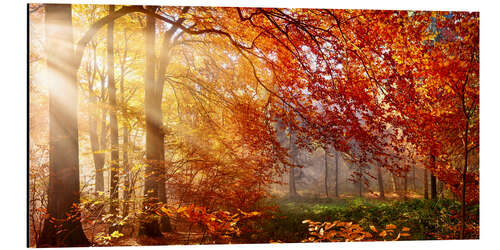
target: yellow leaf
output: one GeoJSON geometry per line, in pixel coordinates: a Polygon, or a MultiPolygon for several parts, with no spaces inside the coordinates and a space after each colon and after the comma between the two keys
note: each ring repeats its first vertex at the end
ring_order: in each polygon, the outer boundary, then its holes
{"type": "Polygon", "coordinates": [[[251,212],[250,215],[252,216],[256,216],[260,215],[260,212],[254,211],[255,212],[251,212]]]}
{"type": "Polygon", "coordinates": [[[369,226],[372,231],[377,232],[378,232],[376,228],[372,225],[369,226]]]}
{"type": "Polygon", "coordinates": [[[120,237],[124,235],[118,231],[114,231],[110,236],[115,238],[119,238],[120,237]]]}
{"type": "Polygon", "coordinates": [[[390,230],[395,229],[396,229],[396,226],[393,224],[388,224],[387,226],[386,224],[386,229],[390,230]]]}

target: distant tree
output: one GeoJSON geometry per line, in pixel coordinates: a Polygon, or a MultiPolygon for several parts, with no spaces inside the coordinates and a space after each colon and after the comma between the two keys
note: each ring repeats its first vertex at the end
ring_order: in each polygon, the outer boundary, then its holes
{"type": "MultiPolygon", "coordinates": [[[[289,134],[289,152],[292,164],[297,164],[297,159],[298,151],[296,143],[296,136],[294,132],[290,131],[289,134]]],[[[295,171],[295,167],[292,166],[289,171],[289,196],[294,197],[298,195],[297,192],[296,188],[295,171]]]]}
{"type": "Polygon", "coordinates": [[[323,148],[324,152],[324,168],[325,172],[324,173],[324,178],[325,192],[327,199],[329,195],[328,194],[328,152],[326,147],[323,148]]]}
{"type": "Polygon", "coordinates": [[[339,159],[339,155],[338,151],[335,150],[335,195],[338,199],[339,195],[339,184],[338,186],[339,179],[338,181],[339,173],[339,163],[338,165],[339,159]]]}
{"type": "Polygon", "coordinates": [[[385,199],[384,184],[383,179],[382,168],[381,166],[377,166],[377,179],[379,188],[380,196],[381,199],[385,199]]]}
{"type": "Polygon", "coordinates": [[[428,189],[429,185],[428,180],[428,171],[426,167],[424,170],[424,197],[425,199],[429,199],[429,194],[428,189]]]}

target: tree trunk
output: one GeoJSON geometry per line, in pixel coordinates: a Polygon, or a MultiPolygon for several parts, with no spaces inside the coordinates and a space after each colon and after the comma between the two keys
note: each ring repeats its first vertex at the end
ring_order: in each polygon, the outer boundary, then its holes
{"type": "Polygon", "coordinates": [[[97,98],[94,92],[94,88],[95,76],[97,72],[96,49],[94,45],[93,50],[93,66],[92,73],[88,82],[89,96],[89,106],[88,110],[89,124],[89,130],[91,149],[93,157],[95,172],[96,179],[95,184],[95,195],[97,198],[99,192],[104,192],[103,174],[102,174],[104,163],[104,154],[101,150],[99,139],[97,132],[97,98]]]}
{"type": "Polygon", "coordinates": [[[363,197],[362,193],[363,189],[362,191],[363,180],[362,182],[363,178],[363,174],[362,169],[360,164],[359,169],[359,182],[358,189],[359,189],[358,191],[359,197],[363,197]]]}
{"type": "Polygon", "coordinates": [[[399,187],[396,175],[393,173],[391,173],[391,178],[393,190],[393,192],[398,194],[399,196],[399,187]]]}
{"type": "MultiPolygon", "coordinates": [[[[464,161],[464,167],[462,173],[462,197],[461,202],[462,200],[461,209],[461,222],[460,239],[464,239],[465,237],[465,231],[466,209],[466,191],[467,179],[466,179],[468,167],[468,151],[469,153],[468,144],[469,120],[465,111],[465,106],[463,106],[464,111],[464,113],[466,117],[465,140],[464,161]]],[[[463,105],[465,101],[463,96],[462,102],[463,100],[463,105]]]]}
{"type": "Polygon", "coordinates": [[[130,181],[131,176],[130,176],[129,155],[128,157],[129,143],[129,131],[127,126],[123,126],[123,141],[122,150],[123,166],[125,174],[124,178],[123,201],[123,216],[125,217],[127,216],[129,212],[129,208],[130,192],[132,189],[130,181]]]}
{"type": "Polygon", "coordinates": [[[79,205],[80,201],[79,160],[78,132],[77,119],[78,91],[76,77],[77,70],[74,59],[71,4],[45,4],[45,14],[47,65],[50,82],[49,97],[49,112],[50,116],[49,125],[49,174],[48,203],[47,210],[50,218],[45,219],[38,247],[50,247],[89,246],[90,243],[84,233],[80,219],[79,205]]]}
{"type": "Polygon", "coordinates": [[[377,175],[379,190],[381,199],[385,199],[384,185],[383,180],[382,167],[380,166],[377,167],[377,171],[378,177],[377,175]]]}
{"type": "MultiPolygon", "coordinates": [[[[160,169],[158,171],[159,176],[158,181],[158,190],[159,202],[165,204],[167,203],[166,196],[166,188],[165,186],[166,182],[166,178],[165,173],[166,175],[165,166],[165,160],[164,139],[164,135],[163,130],[160,131],[161,135],[160,139],[161,141],[161,148],[160,146],[161,155],[160,160],[161,164],[159,165],[160,169]]],[[[160,231],[163,232],[170,232],[173,230],[172,229],[168,215],[162,215],[160,218],[160,231]]]]}
{"type": "MultiPolygon", "coordinates": [[[[297,196],[295,178],[294,167],[290,167],[289,178],[289,194],[292,198],[293,197],[297,196]]],[[[297,151],[296,149],[295,140],[293,132],[290,132],[289,139],[289,147],[290,151],[291,161],[292,164],[296,164],[297,151]]]]}
{"type": "MultiPolygon", "coordinates": [[[[107,118],[107,112],[106,108],[102,107],[101,122],[100,145],[100,150],[102,151],[106,149],[107,147],[107,126],[106,122],[107,118]]],[[[103,192],[105,191],[104,184],[104,175],[105,157],[105,153],[101,151],[102,162],[102,166],[96,174],[96,190],[103,192]]],[[[103,78],[101,82],[101,104],[103,104],[103,106],[106,101],[105,88],[105,79],[103,78]]]]}
{"type": "MultiPolygon", "coordinates": [[[[123,140],[122,147],[122,157],[124,173],[123,203],[122,213],[123,217],[128,216],[129,211],[129,207],[130,193],[133,188],[131,185],[131,179],[129,161],[129,153],[128,155],[129,147],[129,125],[128,118],[122,114],[122,118],[125,120],[124,125],[122,128],[122,136],[123,140]]],[[[127,107],[127,100],[125,97],[125,90],[124,85],[126,70],[126,65],[128,50],[128,39],[126,30],[124,30],[123,35],[124,35],[123,40],[125,44],[124,47],[122,60],[120,60],[120,89],[121,105],[127,107]]]]}
{"type": "MultiPolygon", "coordinates": [[[[431,179],[430,177],[431,183],[431,199],[436,200],[437,198],[437,194],[436,177],[431,171],[431,179]]],[[[435,156],[433,155],[431,155],[431,160],[432,168],[435,169],[435,156]]]]}
{"type": "Polygon", "coordinates": [[[443,198],[444,196],[444,182],[440,181],[438,181],[438,193],[440,198],[443,198]]]}
{"type": "Polygon", "coordinates": [[[415,166],[412,166],[412,188],[413,192],[416,192],[416,170],[415,166]]]}
{"type": "Polygon", "coordinates": [[[429,199],[428,186],[429,186],[428,183],[428,171],[426,167],[424,170],[424,197],[425,199],[429,199]]]}
{"type": "MultiPolygon", "coordinates": [[[[172,36],[177,31],[177,27],[173,26],[165,32],[160,52],[158,75],[156,81],[156,89],[158,92],[155,102],[158,106],[156,108],[159,114],[157,123],[159,124],[158,128],[159,138],[158,146],[160,147],[160,160],[161,164],[158,172],[159,176],[158,181],[158,189],[159,201],[164,204],[167,204],[166,195],[166,189],[165,185],[166,179],[165,175],[166,173],[165,154],[164,145],[165,135],[163,129],[161,106],[163,89],[165,80],[165,73],[170,60],[170,50],[172,46],[172,36]]],[[[172,228],[168,215],[162,215],[160,222],[160,230],[163,232],[171,232],[172,228]]],[[[186,13],[190,7],[184,7],[181,13],[186,13]]],[[[180,23],[183,21],[183,17],[176,22],[180,23]]]]}
{"type": "Polygon", "coordinates": [[[437,200],[437,188],[436,181],[437,183],[435,175],[431,173],[430,184],[431,182],[431,199],[435,200],[436,198],[437,200]]]}
{"type": "Polygon", "coordinates": [[[325,176],[324,180],[325,190],[326,197],[327,199],[329,195],[328,194],[328,169],[327,154],[327,150],[325,146],[324,151],[324,158],[325,176]]]}
{"type": "MultiPolygon", "coordinates": [[[[159,92],[156,88],[155,75],[155,18],[148,15],[146,18],[145,37],[145,52],[146,56],[145,61],[145,99],[146,133],[146,158],[147,166],[145,172],[145,177],[144,198],[143,207],[145,216],[142,218],[139,233],[151,237],[158,237],[162,236],[159,224],[159,220],[152,209],[154,204],[158,202],[158,168],[162,165],[161,160],[162,148],[163,146],[161,138],[161,100],[158,101],[159,92]]],[[[157,7],[147,6],[151,11],[155,11],[157,7]]]]}
{"type": "Polygon", "coordinates": [[[408,199],[408,172],[406,172],[404,176],[404,180],[403,178],[404,184],[404,199],[408,199]]]}
{"type": "Polygon", "coordinates": [[[338,151],[335,151],[335,164],[336,168],[335,177],[335,195],[338,199],[339,196],[338,187],[338,181],[339,171],[338,171],[339,169],[338,164],[339,156],[338,151]]]}
{"type": "MultiPolygon", "coordinates": [[[[110,208],[109,213],[115,216],[119,215],[119,208],[118,204],[119,194],[118,188],[119,180],[119,161],[118,128],[116,112],[117,111],[116,96],[116,90],[114,74],[114,41],[113,37],[114,27],[114,21],[111,21],[107,27],[107,66],[109,97],[109,103],[111,111],[110,114],[110,133],[111,149],[110,184],[110,208]]],[[[109,14],[114,13],[114,5],[109,5],[109,14]]],[[[111,226],[109,229],[110,233],[116,230],[116,227],[111,226]]]]}

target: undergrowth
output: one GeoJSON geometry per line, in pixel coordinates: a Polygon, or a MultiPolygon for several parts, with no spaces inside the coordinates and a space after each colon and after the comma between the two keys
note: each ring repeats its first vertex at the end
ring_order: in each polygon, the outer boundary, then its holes
{"type": "MultiPolygon", "coordinates": [[[[258,222],[254,224],[252,232],[241,236],[243,241],[255,243],[278,242],[300,242],[308,237],[308,225],[301,222],[308,220],[323,222],[342,221],[354,222],[367,230],[371,225],[381,229],[388,224],[411,228],[411,236],[405,240],[419,240],[452,239],[458,237],[460,202],[448,199],[441,199],[436,201],[419,199],[384,201],[358,198],[348,200],[340,199],[280,199],[270,200],[265,203],[269,206],[280,208],[270,212],[258,222]]],[[[468,209],[467,238],[478,239],[479,205],[470,205],[468,209]]]]}

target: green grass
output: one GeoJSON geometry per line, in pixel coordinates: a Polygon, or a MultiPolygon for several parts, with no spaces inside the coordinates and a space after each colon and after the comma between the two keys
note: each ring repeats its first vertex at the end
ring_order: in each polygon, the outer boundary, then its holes
{"type": "MultiPolygon", "coordinates": [[[[411,228],[409,240],[428,240],[437,239],[436,234],[443,235],[453,234],[449,226],[459,224],[457,214],[460,209],[460,203],[456,201],[447,199],[434,201],[419,199],[384,201],[369,199],[303,199],[298,200],[280,199],[266,201],[267,205],[275,205],[279,207],[278,211],[269,213],[267,217],[261,219],[253,228],[258,232],[251,235],[243,235],[247,241],[264,243],[270,240],[288,242],[299,242],[308,236],[307,226],[301,222],[307,219],[315,221],[348,221],[359,224],[366,229],[371,225],[381,229],[388,224],[395,224],[400,228],[404,226],[411,228]]],[[[478,204],[467,209],[472,218],[478,218],[478,204]]]]}

